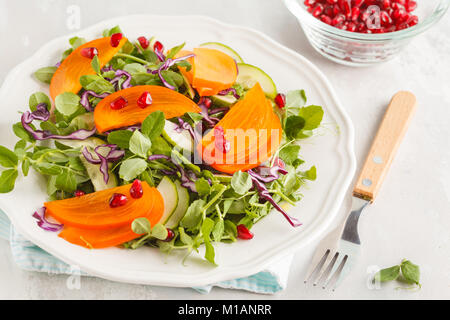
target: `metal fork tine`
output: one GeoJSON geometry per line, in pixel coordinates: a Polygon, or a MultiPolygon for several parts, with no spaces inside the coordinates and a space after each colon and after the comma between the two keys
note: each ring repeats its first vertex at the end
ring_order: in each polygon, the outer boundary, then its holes
{"type": "Polygon", "coordinates": [[[312,280],[314,281],[316,274],[320,273],[321,270],[330,253],[330,249],[328,249],[324,254],[319,262],[309,275],[304,281],[304,283],[306,283],[310,280],[312,280]]]}
{"type": "Polygon", "coordinates": [[[331,274],[327,282],[323,285],[323,289],[327,289],[325,288],[330,287],[334,288],[332,290],[334,291],[336,287],[337,286],[335,286],[347,261],[348,257],[348,255],[345,255],[344,257],[333,274],[331,274]]]}
{"type": "Polygon", "coordinates": [[[338,258],[339,254],[339,252],[336,252],[328,265],[325,270],[321,275],[319,279],[313,284],[315,286],[324,281],[325,281],[330,273],[335,263],[338,258]]]}

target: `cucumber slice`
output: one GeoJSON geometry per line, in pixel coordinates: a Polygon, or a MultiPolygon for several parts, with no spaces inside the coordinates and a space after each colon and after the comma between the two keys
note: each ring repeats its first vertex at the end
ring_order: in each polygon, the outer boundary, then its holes
{"type": "Polygon", "coordinates": [[[244,87],[244,89],[251,89],[258,81],[261,86],[267,97],[273,100],[277,94],[277,89],[275,84],[271,78],[264,71],[257,67],[249,64],[242,63],[238,63],[238,67],[239,73],[236,82],[244,87]]]}
{"type": "MultiPolygon", "coordinates": [[[[99,191],[116,187],[118,183],[116,175],[111,171],[109,171],[109,178],[108,183],[104,182],[103,174],[99,171],[99,165],[89,163],[82,154],[79,158],[83,164],[94,187],[95,191],[99,191]]],[[[99,145],[106,144],[106,142],[98,138],[92,137],[85,140],[59,140],[60,143],[69,147],[74,148],[81,148],[88,147],[89,151],[93,152],[93,149],[99,145]]]]}
{"type": "Polygon", "coordinates": [[[166,176],[164,176],[157,187],[157,189],[161,194],[164,200],[164,211],[159,223],[165,224],[167,220],[171,217],[177,207],[179,201],[178,198],[178,194],[177,189],[175,183],[166,176]]]}
{"type": "Polygon", "coordinates": [[[231,106],[232,105],[237,102],[237,100],[234,96],[230,95],[223,96],[217,95],[213,95],[215,96],[211,96],[211,98],[214,104],[218,106],[227,107],[231,106]]]}
{"type": "Polygon", "coordinates": [[[243,63],[243,60],[237,52],[228,46],[224,44],[217,42],[208,42],[206,43],[200,44],[199,48],[200,47],[206,48],[215,49],[224,53],[230,56],[238,63],[243,63]]]}
{"type": "Polygon", "coordinates": [[[185,130],[178,132],[175,129],[179,126],[174,123],[167,120],[166,119],[165,123],[163,135],[172,145],[175,144],[181,148],[191,153],[193,152],[193,140],[189,132],[185,130]]]}
{"type": "Polygon", "coordinates": [[[174,228],[178,225],[180,221],[184,216],[189,206],[189,202],[190,200],[189,194],[186,188],[182,187],[179,181],[176,181],[175,184],[178,194],[178,204],[175,210],[169,219],[166,223],[166,227],[170,228],[174,228]]]}

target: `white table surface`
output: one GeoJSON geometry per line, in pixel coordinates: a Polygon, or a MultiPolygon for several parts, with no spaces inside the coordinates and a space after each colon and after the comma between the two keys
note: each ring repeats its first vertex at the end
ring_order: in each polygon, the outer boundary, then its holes
{"type": "MultiPolygon", "coordinates": [[[[19,269],[12,260],[8,243],[0,239],[0,299],[313,299],[450,299],[450,59],[450,23],[449,14],[430,30],[412,41],[408,48],[395,60],[371,68],[351,68],[338,65],[323,58],[312,49],[294,18],[279,0],[229,0],[223,1],[201,0],[175,0],[169,1],[141,0],[116,1],[108,0],[85,1],[37,0],[0,0],[0,83],[14,66],[33,54],[36,49],[51,39],[72,32],[67,26],[67,7],[74,4],[81,9],[81,29],[106,18],[128,14],[143,13],[170,15],[195,14],[206,15],[229,23],[247,26],[262,31],[282,44],[299,52],[315,64],[329,77],[354,124],[356,132],[356,157],[360,167],[390,97],[398,90],[411,90],[418,97],[418,110],[376,201],[364,214],[360,222],[360,232],[363,248],[359,261],[350,275],[334,293],[304,286],[303,281],[307,265],[316,244],[296,253],[290,272],[288,288],[275,295],[259,295],[237,290],[214,289],[209,295],[202,295],[189,288],[172,288],[116,283],[101,279],[82,277],[80,290],[69,290],[66,285],[67,276],[29,272],[19,269]],[[381,289],[371,289],[366,282],[375,266],[386,267],[399,263],[404,257],[420,265],[423,287],[420,291],[396,290],[396,284],[383,285],[381,289]]],[[[348,207],[350,198],[348,196],[343,208],[348,207]]],[[[335,223],[345,214],[343,209],[335,223]]]]}

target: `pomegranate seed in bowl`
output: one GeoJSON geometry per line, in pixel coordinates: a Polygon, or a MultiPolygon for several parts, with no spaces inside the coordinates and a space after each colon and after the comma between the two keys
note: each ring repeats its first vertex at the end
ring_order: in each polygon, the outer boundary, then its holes
{"type": "Polygon", "coordinates": [[[418,24],[418,16],[412,17],[411,13],[417,8],[417,2],[412,0],[305,0],[304,3],[308,11],[315,17],[325,23],[340,29],[352,32],[367,33],[380,33],[391,32],[401,30],[418,24]]]}

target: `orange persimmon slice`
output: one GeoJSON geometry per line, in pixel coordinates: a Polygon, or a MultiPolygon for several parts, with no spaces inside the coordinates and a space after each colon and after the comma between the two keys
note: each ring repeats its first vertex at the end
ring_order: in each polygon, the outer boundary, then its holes
{"type": "Polygon", "coordinates": [[[234,59],[228,55],[218,50],[207,48],[194,48],[193,52],[187,51],[182,51],[177,54],[177,58],[192,53],[196,56],[187,60],[193,65],[189,73],[184,67],[179,67],[180,72],[186,76],[193,88],[196,89],[200,96],[208,96],[215,95],[221,91],[230,87],[235,83],[237,76],[237,66],[234,59]]]}
{"type": "Polygon", "coordinates": [[[160,86],[144,85],[142,86],[136,86],[121,90],[114,93],[101,100],[97,105],[94,112],[94,119],[97,130],[101,133],[110,130],[124,127],[142,123],[148,115],[157,110],[162,111],[167,119],[183,115],[187,112],[201,112],[197,104],[185,96],[173,90],[160,86]],[[152,104],[144,108],[139,107],[137,103],[138,98],[145,92],[149,92],[152,98],[152,104]],[[110,107],[112,101],[123,96],[127,101],[127,105],[121,109],[115,110],[110,107]]]}
{"type": "Polygon", "coordinates": [[[84,48],[96,48],[98,52],[98,56],[100,63],[100,68],[106,65],[121,48],[126,43],[127,39],[124,37],[120,40],[119,45],[116,47],[111,46],[111,37],[104,37],[86,43],[78,47],[64,59],[52,77],[50,85],[50,95],[53,100],[61,93],[68,92],[78,93],[82,87],[79,80],[82,75],[96,74],[91,65],[92,59],[82,56],[80,51],[84,48]]]}
{"type": "Polygon", "coordinates": [[[105,229],[129,225],[134,219],[144,216],[148,217],[152,225],[157,223],[161,217],[162,212],[152,210],[156,201],[160,201],[160,196],[159,191],[155,188],[149,186],[146,182],[142,182],[143,192],[143,197],[136,199],[131,197],[130,192],[131,184],[121,186],[91,193],[83,196],[66,199],[47,202],[43,205],[47,208],[46,213],[67,227],[73,227],[87,229],[105,229]],[[113,208],[110,207],[109,202],[114,193],[124,194],[129,199],[125,205],[113,208]]]}
{"type": "Polygon", "coordinates": [[[205,135],[202,140],[197,146],[197,151],[202,154],[203,160],[217,170],[223,172],[231,174],[239,170],[243,171],[248,170],[257,166],[271,157],[278,147],[281,141],[282,135],[282,129],[280,120],[273,110],[270,102],[266,97],[261,87],[258,82],[245,96],[242,100],[239,100],[215,127],[222,127],[224,131],[224,137],[229,144],[229,152],[224,152],[216,147],[215,140],[214,129],[205,135]]]}
{"type": "MultiPolygon", "coordinates": [[[[137,238],[142,235],[134,233],[131,228],[131,222],[123,226],[97,230],[98,229],[85,229],[73,227],[66,227],[60,232],[58,236],[71,243],[89,248],[105,248],[119,245],[137,238]]],[[[150,213],[151,214],[141,216],[153,221],[152,217],[162,215],[164,208],[164,201],[160,193],[155,193],[154,205],[150,213]]]]}

